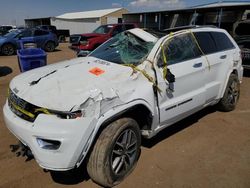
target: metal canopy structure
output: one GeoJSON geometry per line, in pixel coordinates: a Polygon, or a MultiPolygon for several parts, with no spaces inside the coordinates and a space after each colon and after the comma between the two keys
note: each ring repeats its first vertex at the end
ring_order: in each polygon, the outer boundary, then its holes
{"type": "Polygon", "coordinates": [[[130,22],[137,23],[139,27],[144,28],[148,28],[156,30],[162,30],[170,28],[183,26],[190,25],[214,25],[226,29],[230,32],[233,28],[233,24],[237,21],[244,19],[247,19],[250,12],[250,1],[238,2],[240,1],[234,2],[230,1],[222,1],[224,2],[219,2],[208,4],[201,5],[184,9],[167,10],[161,11],[140,12],[132,13],[128,13],[123,15],[123,20],[126,22],[130,22]]]}

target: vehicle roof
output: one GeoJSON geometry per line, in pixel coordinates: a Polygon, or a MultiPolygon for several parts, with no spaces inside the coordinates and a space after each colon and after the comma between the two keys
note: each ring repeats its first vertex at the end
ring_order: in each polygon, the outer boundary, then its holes
{"type": "Polygon", "coordinates": [[[143,29],[146,31],[158,37],[159,38],[163,37],[171,33],[180,33],[184,32],[188,30],[195,31],[199,30],[202,31],[209,31],[207,30],[214,31],[223,31],[222,29],[215,27],[217,26],[211,25],[202,25],[204,26],[196,25],[191,25],[189,26],[184,26],[172,28],[167,29],[163,30],[157,30],[143,29]]]}
{"type": "Polygon", "coordinates": [[[100,25],[103,26],[111,26],[124,25],[135,25],[135,23],[118,23],[114,24],[110,24],[100,25]]]}

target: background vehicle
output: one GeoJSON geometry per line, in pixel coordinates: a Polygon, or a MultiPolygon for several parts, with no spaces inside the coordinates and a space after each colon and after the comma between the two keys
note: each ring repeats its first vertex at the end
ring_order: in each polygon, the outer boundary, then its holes
{"type": "Polygon", "coordinates": [[[232,38],[225,30],[207,27],[178,31],[162,38],[158,38],[141,29],[132,29],[115,36],[99,47],[86,57],[75,59],[41,68],[19,75],[12,80],[10,84],[9,96],[4,108],[3,112],[6,125],[23,144],[30,148],[40,166],[52,170],[68,170],[79,166],[86,159],[88,173],[93,180],[104,187],[110,187],[119,183],[132,172],[136,165],[140,153],[141,137],[151,138],[163,129],[208,106],[217,104],[219,109],[223,111],[230,111],[235,109],[240,93],[240,83],[242,79],[243,69],[241,64],[240,49],[232,38]]]}
{"type": "Polygon", "coordinates": [[[17,28],[15,26],[7,25],[2,25],[4,26],[0,26],[0,36],[2,36],[6,34],[11,30],[17,28]]]}
{"type": "Polygon", "coordinates": [[[55,27],[57,26],[49,25],[39,25],[41,26],[37,26],[36,28],[52,32],[53,33],[55,33],[58,38],[59,43],[60,42],[64,42],[66,41],[66,37],[69,37],[70,35],[69,30],[61,30],[61,29],[59,30],[55,27]]]}
{"type": "Polygon", "coordinates": [[[85,52],[80,52],[78,56],[84,56],[95,49],[100,45],[109,39],[117,34],[122,32],[126,30],[132,29],[137,27],[135,24],[125,23],[121,24],[112,24],[104,25],[100,26],[91,33],[81,34],[75,34],[70,36],[70,41],[71,45],[70,48],[78,52],[80,51],[84,51],[85,52]]]}
{"type": "Polygon", "coordinates": [[[4,54],[5,55],[13,55],[16,51],[16,50],[21,48],[20,43],[22,41],[32,42],[36,43],[38,48],[42,48],[46,51],[50,52],[54,51],[57,46],[58,46],[58,42],[57,38],[55,34],[48,31],[41,30],[37,29],[23,29],[25,30],[20,30],[14,31],[5,35],[2,37],[0,37],[0,53],[4,54]]]}
{"type": "Polygon", "coordinates": [[[241,49],[242,55],[242,63],[244,68],[246,69],[250,69],[250,20],[248,19],[249,20],[239,21],[234,24],[234,27],[233,36],[237,43],[241,49]]]}

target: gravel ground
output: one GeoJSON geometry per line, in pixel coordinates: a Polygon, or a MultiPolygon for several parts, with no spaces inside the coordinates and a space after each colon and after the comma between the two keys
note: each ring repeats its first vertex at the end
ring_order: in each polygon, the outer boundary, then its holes
{"type": "MultiPolygon", "coordinates": [[[[225,113],[216,111],[213,107],[208,108],[166,129],[151,140],[144,140],[141,155],[137,166],[130,176],[125,179],[118,187],[135,187],[139,188],[152,187],[178,187],[187,188],[191,187],[234,188],[250,188],[250,76],[250,72],[245,72],[241,89],[241,96],[237,108],[233,112],[225,113]]],[[[64,173],[52,174],[41,169],[34,160],[26,162],[24,157],[15,157],[15,154],[10,151],[9,145],[17,143],[16,139],[7,129],[3,121],[2,109],[0,115],[0,187],[6,188],[11,187],[25,188],[42,187],[99,187],[88,178],[84,168],[70,173],[64,173]]],[[[0,56],[0,107],[2,108],[6,99],[8,85],[10,81],[15,75],[19,74],[19,70],[16,56],[7,57],[5,56],[0,56]]],[[[67,44],[61,44],[56,52],[48,53],[48,63],[51,63],[72,58],[76,55],[67,48],[67,44]]]]}

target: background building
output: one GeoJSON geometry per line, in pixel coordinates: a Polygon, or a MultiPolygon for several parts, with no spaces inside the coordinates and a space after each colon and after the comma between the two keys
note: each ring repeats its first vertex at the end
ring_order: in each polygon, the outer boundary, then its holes
{"type": "Polygon", "coordinates": [[[136,23],[139,27],[144,28],[150,28],[156,30],[162,30],[175,27],[190,25],[215,25],[219,27],[223,28],[231,32],[233,28],[234,23],[242,19],[247,19],[250,12],[250,2],[229,2],[223,1],[225,2],[214,3],[202,5],[185,9],[172,10],[160,11],[147,12],[127,13],[123,15],[123,22],[129,22],[136,23]]]}
{"type": "Polygon", "coordinates": [[[85,33],[91,32],[99,26],[101,25],[122,22],[122,15],[129,12],[127,10],[123,8],[115,8],[113,9],[108,9],[100,10],[88,11],[82,12],[68,13],[55,17],[51,18],[51,25],[55,25],[58,29],[68,29],[70,30],[70,34],[74,34],[85,33]]]}

